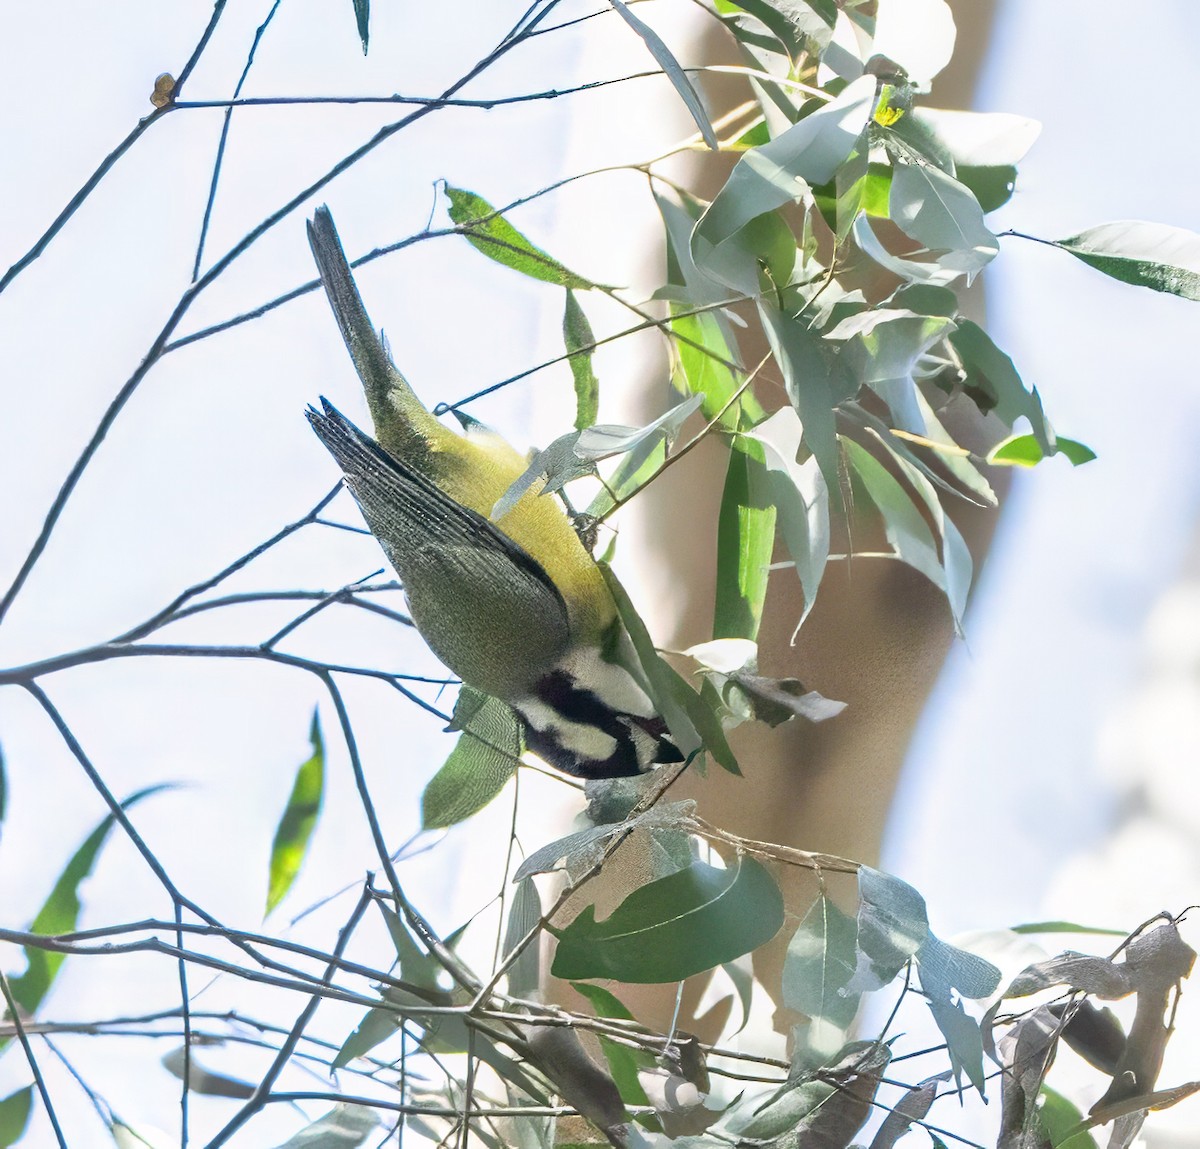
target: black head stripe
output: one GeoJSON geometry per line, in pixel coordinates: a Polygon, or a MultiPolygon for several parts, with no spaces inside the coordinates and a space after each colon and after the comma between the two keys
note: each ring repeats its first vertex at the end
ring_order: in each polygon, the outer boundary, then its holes
{"type": "Polygon", "coordinates": [[[664,721],[658,716],[646,717],[615,710],[591,691],[583,688],[565,671],[556,670],[540,679],[535,690],[538,700],[552,709],[564,724],[592,728],[613,741],[614,749],[607,758],[585,757],[564,743],[563,731],[553,723],[540,730],[527,722],[526,743],[528,748],[553,766],[567,773],[584,778],[602,778],[631,776],[646,772],[653,764],[683,761],[683,755],[671,740],[664,721]]]}

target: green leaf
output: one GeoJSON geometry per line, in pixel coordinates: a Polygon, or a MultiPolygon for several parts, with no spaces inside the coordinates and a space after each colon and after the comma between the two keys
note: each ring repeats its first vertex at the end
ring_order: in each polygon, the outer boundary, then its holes
{"type": "Polygon", "coordinates": [[[869,116],[875,94],[875,77],[865,76],[849,85],[837,98],[793,125],[768,143],[743,154],[724,185],[699,220],[692,238],[692,254],[698,266],[706,263],[697,253],[697,240],[702,239],[717,249],[754,218],[802,198],[810,186],[828,183],[853,150],[869,116]]]}
{"type": "Polygon", "coordinates": [[[759,312],[774,356],[784,376],[789,398],[801,422],[803,443],[816,458],[828,490],[839,490],[837,439],[834,406],[848,393],[858,388],[850,382],[844,364],[834,358],[832,348],[808,328],[804,315],[796,317],[782,311],[766,300],[759,300],[759,312]]]}
{"type": "Polygon", "coordinates": [[[824,336],[832,341],[845,341],[841,354],[854,376],[872,388],[888,405],[897,429],[923,434],[925,426],[918,401],[914,372],[920,359],[954,327],[953,321],[941,316],[917,314],[906,310],[886,308],[875,308],[847,317],[824,336]]]}
{"type": "MultiPolygon", "coordinates": [[[[598,1041],[623,1102],[627,1105],[648,1105],[649,1101],[638,1079],[638,1071],[654,1067],[655,1060],[648,1050],[630,1047],[598,1034],[598,1041]]],[[[589,1001],[598,1017],[634,1020],[633,1015],[614,994],[602,987],[575,980],[571,986],[589,1001]]]]}
{"type": "Polygon", "coordinates": [[[567,288],[563,325],[563,336],[574,381],[576,397],[576,411],[575,428],[581,431],[595,423],[598,414],[599,384],[593,368],[595,337],[586,315],[581,307],[573,290],[567,288]]]}
{"type": "Polygon", "coordinates": [[[1054,433],[1045,416],[1036,388],[1027,391],[1010,357],[998,348],[986,331],[970,320],[959,318],[955,329],[948,334],[949,342],[960,358],[965,373],[964,390],[984,414],[992,410],[1010,429],[1021,416],[1028,419],[1033,433],[1045,453],[1054,453],[1054,433]]]}
{"type": "Polygon", "coordinates": [[[907,457],[907,453],[894,449],[899,440],[890,436],[886,438],[881,436],[878,441],[889,452],[911,487],[923,501],[940,539],[941,585],[949,604],[957,633],[964,636],[964,619],[973,573],[973,561],[963,536],[947,514],[932,484],[926,474],[907,457]]]}
{"type": "Polygon", "coordinates": [[[423,829],[444,828],[462,822],[484,807],[500,793],[514,773],[522,750],[520,725],[512,710],[500,701],[463,687],[456,703],[452,727],[464,730],[454,749],[424,790],[421,801],[423,829]]]}
{"type": "Polygon", "coordinates": [[[0,1149],[5,1149],[18,1143],[24,1134],[32,1110],[33,1086],[29,1085],[12,1093],[0,1101],[0,1149]]]}
{"type": "Polygon", "coordinates": [[[657,33],[632,13],[622,0],[609,0],[610,4],[639,36],[674,87],[692,116],[707,146],[714,151],[719,150],[719,143],[699,96],[683,69],[657,33]]]}
{"type": "Polygon", "coordinates": [[[774,505],[764,497],[765,481],[752,482],[750,470],[762,468],[764,449],[760,443],[748,439],[745,450],[730,450],[726,480],[718,517],[717,541],[716,594],[713,628],[713,638],[756,638],[761,619],[774,543],[776,511],[774,505]]]}
{"type": "Polygon", "coordinates": [[[730,11],[735,7],[753,15],[775,36],[794,62],[804,48],[806,37],[813,41],[818,51],[823,51],[831,41],[838,8],[831,0],[812,0],[811,4],[800,0],[736,0],[736,3],[719,3],[718,11],[730,11]]]}
{"type": "Polygon", "coordinates": [[[720,717],[703,695],[697,693],[669,664],[663,663],[665,684],[670,696],[683,711],[692,727],[696,730],[703,748],[723,768],[735,775],[740,775],[741,771],[726,737],[720,717]]]}
{"type": "Polygon", "coordinates": [[[323,797],[325,754],[318,714],[314,709],[310,732],[311,755],[297,770],[290,796],[277,826],[270,855],[269,882],[265,914],[269,914],[289,892],[302,866],[321,808],[323,797]]]}
{"type": "Polygon", "coordinates": [[[370,0],[353,0],[356,23],[364,55],[368,53],[369,35],[370,0]]]}
{"type": "MultiPolygon", "coordinates": [[[[986,460],[994,465],[1033,467],[1047,457],[1034,434],[1021,434],[1009,437],[993,448],[986,460]]],[[[1056,434],[1054,454],[1063,454],[1075,467],[1096,459],[1096,453],[1085,444],[1056,434]]]]}
{"type": "Polygon", "coordinates": [[[461,228],[468,241],[478,250],[495,261],[534,279],[557,284],[570,289],[588,289],[596,286],[593,282],[572,272],[535,245],[500,215],[490,203],[475,193],[446,185],[444,191],[450,203],[449,214],[453,222],[461,228]]]}
{"type": "Polygon", "coordinates": [[[933,154],[937,163],[973,193],[985,213],[996,210],[1010,199],[1014,189],[1018,164],[1037,138],[1042,126],[1032,119],[1008,113],[981,113],[917,107],[907,119],[898,133],[927,154],[933,154]]]}
{"type": "Polygon", "coordinates": [[[892,254],[879,239],[870,223],[870,216],[887,216],[888,212],[868,210],[856,218],[852,230],[854,240],[864,253],[886,270],[908,282],[940,286],[953,282],[964,274],[963,269],[957,265],[952,253],[918,253],[921,258],[908,258],[892,254]]]}
{"type": "Polygon", "coordinates": [[[757,425],[748,435],[763,445],[767,496],[777,508],[777,530],[794,564],[804,595],[804,609],[796,625],[798,631],[812,609],[828,558],[830,547],[829,490],[815,456],[800,464],[796,460],[801,448],[802,426],[793,408],[787,406],[757,425]]]}
{"type": "Polygon", "coordinates": [[[339,1103],[318,1120],[310,1124],[277,1148],[280,1149],[350,1149],[363,1144],[374,1131],[379,1122],[379,1118],[373,1109],[361,1104],[339,1103]]]}
{"type": "Polygon", "coordinates": [[[595,906],[588,906],[560,933],[552,974],[568,979],[605,978],[640,984],[677,981],[729,961],[768,942],[783,923],[783,901],[777,885],[761,864],[744,856],[733,869],[723,870],[700,863],[635,890],[603,922],[595,920],[595,906]]]}
{"type": "Polygon", "coordinates": [[[1089,926],[1062,920],[1055,920],[1022,924],[1011,927],[1012,932],[1018,934],[1053,933],[1074,933],[1116,937],[1127,937],[1129,931],[1089,926]]]}
{"type": "MultiPolygon", "coordinates": [[[[30,933],[46,936],[55,936],[73,932],[77,927],[81,904],[78,892],[80,885],[91,873],[102,847],[115,823],[114,815],[109,814],[101,821],[68,862],[29,928],[30,933]]],[[[13,998],[30,1015],[35,1014],[51,987],[67,955],[27,946],[23,950],[28,963],[27,968],[21,975],[8,979],[13,998]]],[[[174,788],[166,783],[139,790],[120,803],[125,811],[146,797],[174,788]]]]}
{"type": "Polygon", "coordinates": [[[402,979],[415,988],[440,993],[439,978],[442,968],[440,962],[416,942],[396,911],[381,902],[376,902],[382,916],[396,952],[396,962],[402,979]]]}
{"type": "MultiPolygon", "coordinates": [[[[542,916],[542,909],[538,890],[531,877],[517,882],[512,897],[504,939],[503,954],[505,959],[539,922],[542,916]]],[[[508,993],[516,997],[527,997],[536,993],[540,983],[540,952],[536,939],[527,945],[507,971],[508,993]]]]}
{"type": "Polygon", "coordinates": [[[861,995],[854,992],[844,992],[855,971],[857,948],[857,927],[855,919],[847,915],[823,893],[812,905],[789,943],[782,973],[782,995],[785,1006],[810,1018],[798,1036],[805,1046],[803,1061],[806,1065],[822,1065],[842,1048],[856,1013],[861,995]]]}
{"type": "Polygon", "coordinates": [[[1038,1113],[1042,1127],[1053,1149],[1096,1149],[1096,1143],[1090,1134],[1085,1130],[1069,1135],[1084,1119],[1078,1108],[1062,1095],[1043,1084],[1040,1091],[1040,1103],[1038,1113]]]}
{"type": "Polygon", "coordinates": [[[943,267],[971,277],[999,253],[998,241],[983,222],[983,211],[972,192],[960,182],[931,165],[898,164],[893,173],[889,203],[891,218],[904,233],[931,251],[951,253],[940,260],[943,267]]]}
{"type": "Polygon", "coordinates": [[[848,462],[882,516],[886,538],[899,559],[920,572],[941,589],[946,590],[946,579],[936,542],[927,522],[914,504],[911,496],[900,483],[878,460],[859,444],[849,439],[843,439],[842,444],[848,462]]]}
{"type": "Polygon", "coordinates": [[[331,1062],[330,1069],[335,1071],[345,1067],[357,1058],[364,1055],[397,1033],[401,1020],[399,1014],[394,1010],[377,1007],[367,1011],[360,1022],[343,1043],[331,1062]]]}
{"type": "Polygon", "coordinates": [[[922,107],[915,108],[910,117],[912,123],[935,140],[960,174],[963,167],[991,167],[1014,166],[1022,160],[1041,132],[1041,125],[1036,120],[1010,113],[986,113],[922,107]]]}
{"type": "Polygon", "coordinates": [[[1200,300],[1200,234],[1187,229],[1142,221],[1117,221],[1098,226],[1057,242],[1057,245],[1108,276],[1126,283],[1176,295],[1193,301],[1200,300]]]}
{"type": "Polygon", "coordinates": [[[985,214],[995,211],[1010,200],[1015,190],[1017,171],[1016,166],[981,167],[959,166],[955,177],[972,192],[985,214]]]}

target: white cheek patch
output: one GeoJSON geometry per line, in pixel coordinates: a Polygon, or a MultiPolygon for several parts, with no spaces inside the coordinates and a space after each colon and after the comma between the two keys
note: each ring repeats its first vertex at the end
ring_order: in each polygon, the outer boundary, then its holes
{"type": "Polygon", "coordinates": [[[623,667],[607,661],[601,657],[597,648],[572,649],[561,661],[559,667],[569,675],[580,688],[588,691],[614,711],[646,718],[654,717],[657,712],[652,702],[638,683],[623,667]]]}
{"type": "Polygon", "coordinates": [[[574,722],[565,718],[554,708],[534,698],[520,700],[518,707],[520,714],[531,727],[540,732],[552,731],[558,744],[564,749],[585,760],[606,761],[616,752],[618,743],[615,738],[592,725],[574,722]]]}

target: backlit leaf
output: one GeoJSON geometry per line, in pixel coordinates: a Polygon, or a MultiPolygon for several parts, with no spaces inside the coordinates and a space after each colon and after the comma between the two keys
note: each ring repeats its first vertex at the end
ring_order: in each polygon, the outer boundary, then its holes
{"type": "Polygon", "coordinates": [[[595,337],[589,322],[574,292],[569,287],[566,292],[566,300],[563,327],[564,342],[570,357],[568,361],[573,375],[576,397],[576,429],[581,430],[594,424],[598,415],[599,383],[594,371],[593,364],[595,337]]]}
{"type": "Polygon", "coordinates": [[[449,215],[474,247],[493,260],[534,279],[574,289],[586,289],[596,286],[593,282],[572,272],[535,245],[498,213],[490,203],[475,193],[446,185],[444,191],[450,203],[449,215]]]}
{"type": "Polygon", "coordinates": [[[318,715],[314,710],[310,731],[311,755],[297,770],[290,795],[275,832],[270,857],[268,890],[265,913],[269,914],[288,893],[300,871],[320,812],[323,797],[325,754],[318,715]]]}
{"type": "Polygon", "coordinates": [[[455,728],[461,728],[458,719],[464,708],[470,708],[470,716],[456,745],[444,764],[426,786],[421,801],[422,829],[443,828],[462,822],[481,809],[500,793],[516,769],[522,749],[521,728],[513,711],[499,700],[481,695],[464,687],[455,706],[455,728]]]}
{"type": "Polygon", "coordinates": [[[752,482],[750,471],[762,467],[764,447],[753,440],[746,440],[746,450],[731,450],[717,525],[716,597],[713,626],[713,637],[756,639],[767,588],[768,573],[774,547],[776,510],[765,494],[765,481],[752,482]]]}
{"type": "MultiPolygon", "coordinates": [[[[115,823],[115,818],[110,814],[103,819],[75,853],[58,878],[49,896],[31,923],[28,932],[46,936],[54,936],[73,932],[77,927],[81,904],[78,891],[81,884],[91,873],[101,849],[115,823]]],[[[23,947],[28,967],[20,976],[9,978],[9,986],[15,1000],[30,1015],[35,1013],[51,987],[67,955],[31,947],[23,947]]],[[[148,796],[171,789],[170,785],[162,784],[141,789],[120,803],[123,810],[127,810],[148,796]]]]}
{"type": "Polygon", "coordinates": [[[30,1085],[17,1090],[0,1100],[0,1149],[6,1149],[17,1144],[24,1134],[31,1113],[34,1087],[30,1085]]]}

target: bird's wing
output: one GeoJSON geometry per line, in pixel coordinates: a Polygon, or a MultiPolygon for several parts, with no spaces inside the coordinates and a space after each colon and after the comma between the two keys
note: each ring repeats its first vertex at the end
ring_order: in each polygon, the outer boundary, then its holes
{"type": "Polygon", "coordinates": [[[536,559],[480,514],[454,501],[423,474],[390,455],[323,399],[322,412],[310,407],[307,418],[339,464],[373,534],[379,540],[405,586],[415,623],[436,654],[468,683],[489,694],[508,699],[522,693],[561,656],[570,640],[568,613],[563,597],[536,559]]]}

